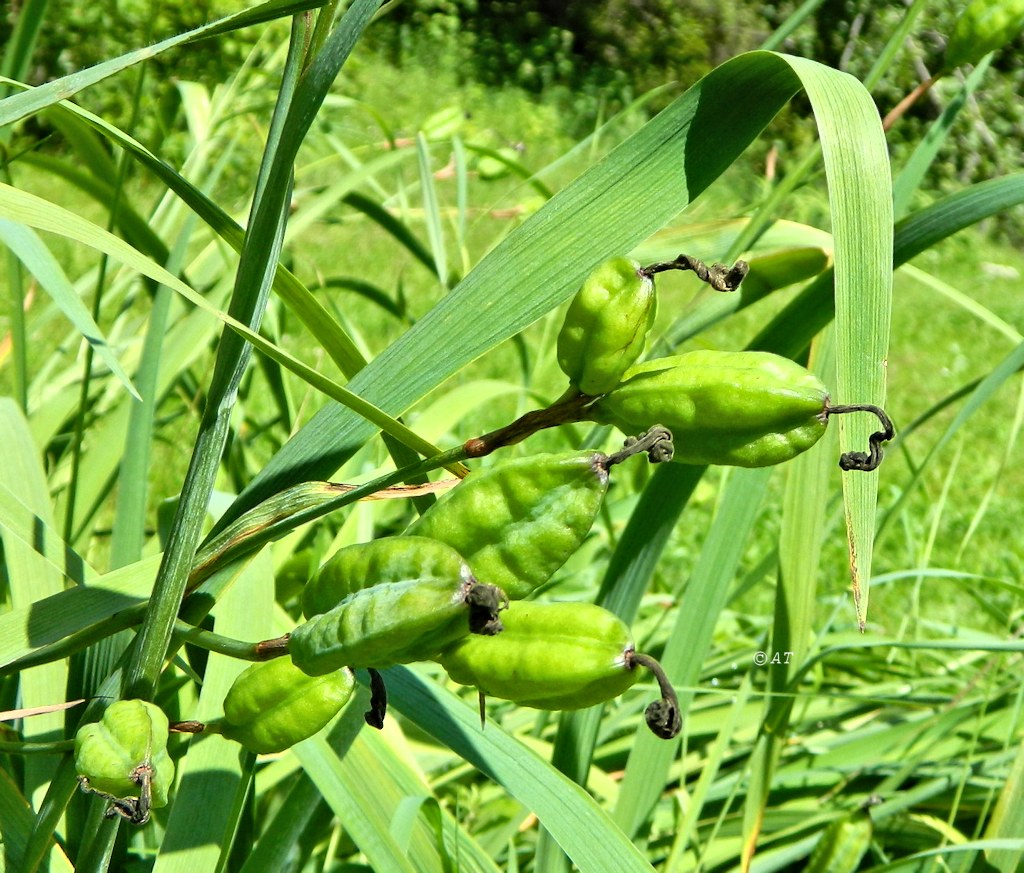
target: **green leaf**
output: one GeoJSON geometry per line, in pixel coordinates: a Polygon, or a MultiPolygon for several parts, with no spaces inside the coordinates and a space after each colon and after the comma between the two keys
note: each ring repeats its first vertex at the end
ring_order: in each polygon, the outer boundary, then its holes
{"type": "Polygon", "coordinates": [[[269,0],[271,1],[184,33],[173,36],[146,48],[139,49],[61,78],[53,80],[25,92],[8,97],[0,101],[0,129],[70,97],[76,93],[134,65],[149,59],[179,45],[183,45],[241,28],[288,16],[324,5],[325,0],[269,0]]]}
{"type": "MultiPolygon", "coordinates": [[[[850,306],[844,303],[839,360],[850,359],[850,347],[859,348],[860,334],[876,330],[886,314],[891,232],[884,218],[891,206],[888,166],[875,163],[886,155],[880,125],[870,97],[853,78],[815,64],[759,51],[731,60],[708,75],[649,123],[558,194],[489,253],[439,304],[351,381],[349,388],[393,416],[400,414],[460,368],[519,331],[572,295],[592,267],[611,253],[629,251],[677,215],[698,194],[705,190],[739,155],[806,79],[819,107],[822,136],[834,141],[827,157],[837,213],[836,235],[854,235],[860,240],[837,242],[837,266],[844,274],[840,294],[853,295],[872,318],[850,321],[850,306]]],[[[327,478],[374,433],[371,427],[335,405],[322,410],[264,468],[222,520],[224,525],[271,494],[305,479],[327,478]]],[[[873,493],[871,487],[855,498],[862,571],[870,551],[860,532],[873,493]]],[[[858,380],[885,337],[875,336],[855,358],[858,380]]],[[[858,394],[865,398],[880,387],[858,384],[858,394]]],[[[881,373],[881,353],[874,372],[881,373]]]]}
{"type": "MultiPolygon", "coordinates": [[[[216,735],[193,735],[180,765],[179,787],[172,800],[171,810],[153,873],[193,873],[197,870],[218,869],[231,845],[245,808],[245,795],[252,777],[254,756],[243,751],[238,744],[216,735]]],[[[238,639],[264,639],[273,633],[273,576],[269,553],[264,552],[253,561],[231,589],[221,598],[213,611],[215,632],[238,639]]],[[[202,721],[209,721],[223,715],[223,700],[233,681],[246,665],[243,661],[211,653],[205,673],[197,711],[188,715],[202,721]]]]}
{"type": "MultiPolygon", "coordinates": [[[[810,99],[818,125],[829,184],[829,197],[834,241],[837,373],[836,403],[865,403],[885,407],[885,369],[888,349],[892,290],[893,226],[892,194],[887,149],[874,102],[859,83],[803,59],[791,59],[810,99]]],[[[850,564],[856,609],[862,629],[867,615],[879,472],[846,471],[842,477],[847,524],[850,564]]],[[[878,422],[865,415],[839,420],[840,451],[863,450],[878,422]]]]}
{"type": "MultiPolygon", "coordinates": [[[[16,536],[6,529],[2,529],[3,556],[12,608],[33,616],[37,601],[60,593],[65,585],[62,573],[40,553],[44,551],[45,531],[54,527],[48,486],[42,462],[21,409],[9,398],[0,398],[0,482],[7,490],[21,496],[31,514],[30,527],[16,536]]],[[[52,663],[21,671],[19,678],[20,705],[28,708],[63,702],[68,678],[67,664],[52,663]]],[[[51,778],[56,764],[53,759],[32,758],[26,763],[23,788],[25,795],[35,803],[39,798],[35,796],[51,778]]],[[[52,711],[27,720],[22,731],[27,739],[63,739],[63,714],[52,711]]]]}
{"type": "Polygon", "coordinates": [[[425,682],[407,668],[392,668],[384,673],[389,693],[389,705],[494,780],[535,814],[577,866],[581,873],[628,873],[652,870],[643,855],[586,792],[492,722],[482,731],[476,709],[433,683],[425,682]]]}
{"type": "MultiPolygon", "coordinates": [[[[997,841],[1003,838],[1012,838],[1024,833],[1024,743],[1020,744],[1015,761],[1001,792],[984,835],[987,841],[997,841]]],[[[1009,873],[1020,870],[1021,863],[1024,858],[1024,844],[1018,838],[1018,844],[1015,848],[1011,846],[1001,849],[991,849],[986,852],[988,862],[1001,873],[1009,873]]]]}
{"type": "Polygon", "coordinates": [[[417,150],[419,162],[421,185],[423,191],[424,211],[428,238],[430,243],[434,268],[443,285],[447,286],[448,268],[438,197],[430,164],[430,152],[425,138],[421,132],[417,138],[417,150]]]}
{"type": "Polygon", "coordinates": [[[41,239],[26,226],[8,220],[0,219],[0,241],[10,249],[36,278],[55,303],[135,399],[142,400],[128,375],[124,371],[99,327],[66,276],[60,265],[41,239]]]}
{"type": "MultiPolygon", "coordinates": [[[[747,539],[757,517],[772,472],[770,468],[738,469],[731,473],[717,514],[703,545],[699,559],[685,590],[686,608],[680,609],[661,660],[662,666],[675,686],[690,689],[696,685],[713,637],[715,625],[728,597],[729,585],[737,570],[747,539]]],[[[636,835],[665,786],[669,767],[678,750],[678,741],[665,742],[643,731],[636,739],[631,750],[615,811],[615,820],[627,835],[636,835]]],[[[693,699],[692,690],[679,693],[685,728],[685,717],[693,699]]]]}
{"type": "Polygon", "coordinates": [[[176,291],[192,303],[217,318],[254,346],[311,385],[334,399],[353,406],[359,414],[416,451],[426,456],[438,454],[440,450],[351,390],[338,384],[275,345],[231,316],[223,312],[179,279],[125,242],[84,218],[43,199],[0,183],[0,214],[29,226],[58,233],[101,251],[176,291]]]}
{"type": "Polygon", "coordinates": [[[11,664],[69,636],[86,630],[91,626],[133,606],[143,603],[151,590],[161,556],[157,555],[91,580],[90,584],[77,586],[14,608],[0,615],[0,676],[9,673],[11,664]]]}

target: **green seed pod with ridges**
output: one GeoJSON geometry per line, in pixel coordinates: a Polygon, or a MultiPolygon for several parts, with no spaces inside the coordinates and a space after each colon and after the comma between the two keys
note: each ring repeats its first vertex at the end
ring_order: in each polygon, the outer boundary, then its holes
{"type": "Polygon", "coordinates": [[[236,678],[224,700],[224,717],[219,727],[221,733],[253,752],[260,754],[280,752],[313,735],[326,726],[350,699],[354,688],[354,676],[349,669],[337,670],[314,678],[304,673],[287,658],[278,658],[274,660],[252,664],[236,678]]]}
{"type": "Polygon", "coordinates": [[[165,807],[175,770],[166,748],[169,734],[169,724],[166,715],[154,704],[140,700],[121,700],[113,703],[105,711],[100,721],[84,725],[78,731],[75,738],[75,762],[77,774],[86,780],[90,790],[118,798],[139,797],[140,783],[132,775],[140,766],[148,763],[152,769],[150,806],[165,807]]]}
{"type": "Polygon", "coordinates": [[[376,585],[400,583],[418,580],[443,580],[453,585],[468,577],[471,572],[465,560],[450,545],[422,536],[392,536],[349,546],[340,550],[323,565],[305,587],[302,597],[303,614],[307,618],[327,612],[356,591],[376,585]]]}
{"type": "Polygon", "coordinates": [[[702,350],[645,362],[631,368],[618,387],[589,408],[593,420],[613,424],[625,432],[633,432],[657,421],[672,432],[675,448],[674,461],[692,464],[714,464],[756,467],[777,464],[790,459],[813,446],[826,431],[829,394],[822,382],[805,368],[786,358],[763,352],[731,352],[702,350]]]}
{"type": "Polygon", "coordinates": [[[383,668],[395,664],[430,659],[447,646],[469,633],[493,634],[502,629],[497,615],[506,598],[498,588],[478,583],[467,570],[463,579],[433,579],[380,584],[354,592],[329,611],[315,616],[291,632],[288,642],[288,650],[293,662],[305,673],[316,677],[345,667],[383,668]]]}
{"type": "Polygon", "coordinates": [[[1004,46],[1017,37],[1024,28],[1024,0],[972,0],[957,19],[945,51],[944,66],[946,70],[951,70],[963,64],[976,64],[987,54],[1004,46]]]}
{"type": "Polygon", "coordinates": [[[525,602],[512,602],[502,616],[503,632],[493,637],[467,637],[447,649],[438,659],[450,677],[459,684],[475,686],[486,695],[512,701],[521,705],[553,710],[582,708],[617,697],[636,682],[640,674],[630,665],[633,644],[628,626],[611,612],[593,604],[525,602]]]}
{"type": "Polygon", "coordinates": [[[591,450],[565,453],[532,455],[500,462],[487,469],[470,473],[459,485],[444,495],[406,530],[409,534],[444,542],[461,554],[479,578],[499,586],[513,600],[524,598],[549,579],[581,545],[599,512],[608,484],[607,456],[591,450]]]}
{"type": "Polygon", "coordinates": [[[586,603],[513,602],[505,613],[504,631],[496,637],[467,637],[444,651],[437,659],[455,682],[476,687],[480,693],[482,720],[484,698],[489,695],[531,707],[552,710],[571,710],[599,704],[622,694],[640,678],[636,666],[644,666],[654,674],[663,696],[646,707],[645,718],[647,725],[658,737],[671,740],[681,731],[681,711],[676,693],[657,660],[635,651],[628,627],[616,615],[597,605],[586,603]]]}
{"type": "Polygon", "coordinates": [[[600,265],[589,275],[570,304],[557,340],[557,358],[560,367],[569,378],[572,386],[584,394],[596,396],[610,391],[617,385],[625,371],[638,360],[643,351],[647,335],[653,323],[656,309],[654,283],[651,277],[641,272],[639,263],[625,258],[615,258],[600,265]]]}

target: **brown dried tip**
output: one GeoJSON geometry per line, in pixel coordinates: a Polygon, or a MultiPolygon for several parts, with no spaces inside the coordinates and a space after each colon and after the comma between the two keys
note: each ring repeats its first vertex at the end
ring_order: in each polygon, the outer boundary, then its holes
{"type": "Polygon", "coordinates": [[[603,465],[606,469],[625,460],[634,455],[646,452],[650,463],[658,463],[670,461],[674,454],[674,445],[672,441],[672,433],[666,427],[656,424],[647,431],[636,437],[629,437],[624,441],[623,449],[608,456],[603,465]]]}
{"type": "Polygon", "coordinates": [[[371,693],[370,708],[364,715],[364,719],[367,724],[379,730],[383,728],[387,707],[387,691],[382,677],[377,670],[369,668],[370,686],[371,693]]]}
{"type": "Polygon", "coordinates": [[[738,260],[732,268],[720,263],[714,263],[709,267],[698,259],[681,253],[675,260],[655,264],[641,268],[640,273],[650,278],[656,273],[670,270],[693,271],[699,279],[717,291],[727,293],[736,291],[749,271],[749,265],[743,260],[738,260]]]}
{"type": "Polygon", "coordinates": [[[827,406],[824,411],[826,419],[832,415],[859,412],[870,412],[880,420],[883,430],[873,433],[869,438],[869,452],[852,451],[841,454],[839,462],[840,468],[845,471],[858,471],[869,472],[878,468],[883,456],[882,443],[892,440],[895,435],[894,424],[882,408],[871,404],[853,404],[845,405],[827,406]]]}
{"type": "Polygon", "coordinates": [[[471,633],[485,635],[495,635],[501,632],[504,628],[499,618],[499,612],[509,607],[509,599],[503,590],[493,585],[474,582],[467,591],[465,601],[469,607],[469,627],[471,633]]]}
{"type": "Polygon", "coordinates": [[[673,739],[680,733],[682,726],[681,710],[678,698],[672,685],[659,662],[652,657],[643,653],[629,652],[627,656],[627,665],[631,668],[637,664],[646,667],[654,674],[662,694],[662,698],[649,704],[645,711],[645,720],[650,730],[658,737],[664,739],[673,739]]]}

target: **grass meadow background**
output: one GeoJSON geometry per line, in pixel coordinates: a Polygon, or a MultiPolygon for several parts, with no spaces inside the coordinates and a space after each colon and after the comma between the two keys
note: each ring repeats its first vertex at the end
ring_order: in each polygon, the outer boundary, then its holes
{"type": "MultiPolygon", "coordinates": [[[[954,185],[935,162],[961,115],[983,126],[990,110],[971,95],[1002,74],[989,57],[936,87],[943,108],[922,138],[887,151],[871,93],[914,86],[892,76],[932,3],[907,4],[863,81],[812,62],[753,52],[729,60],[705,77],[575,112],[571,93],[468,82],[445,56],[396,65],[374,38],[376,5],[273,1],[195,31],[124,43],[100,65],[30,88],[26,36],[8,41],[1,115],[0,239],[6,248],[0,279],[0,526],[4,535],[0,636],[0,827],[5,870],[245,871],[1020,870],[1024,853],[1024,720],[1021,517],[1024,324],[1021,168],[954,185]],[[713,261],[749,257],[754,269],[742,299],[717,298],[687,274],[662,274],[649,354],[696,348],[770,348],[810,363],[843,403],[882,398],[899,431],[878,474],[842,483],[837,428],[801,459],[767,470],[618,467],[601,521],[541,598],[601,602],[630,621],[639,647],[662,658],[687,708],[681,739],[662,744],[640,732],[649,681],[604,707],[573,714],[541,713],[492,701],[481,733],[474,698],[431,663],[386,671],[393,704],[383,733],[364,727],[365,688],[326,731],[283,754],[256,758],[217,736],[171,738],[179,776],[170,804],[140,829],[101,817],[104,803],[77,792],[68,740],[117,696],[153,699],[174,719],[211,719],[244,662],[185,643],[186,624],[249,642],[287,632],[298,620],[297,592],[310,570],[340,546],[401,533],[425,502],[313,500],[235,552],[219,551],[217,535],[286,488],[317,480],[367,483],[555,400],[566,388],[553,349],[566,301],[596,262],[628,252],[647,264],[682,252],[713,261]],[[153,92],[150,67],[189,52],[190,64],[245,29],[232,67],[215,84],[170,76],[153,92]],[[848,536],[853,536],[869,598],[863,635],[851,594],[848,536]],[[188,582],[197,551],[212,570],[200,583],[188,582]]],[[[616,449],[622,435],[576,424],[540,433],[490,459],[588,446],[616,449]]],[[[21,15],[58,27],[60,10],[25,2],[21,15]]],[[[868,422],[843,432],[843,447],[861,447],[868,422]]],[[[816,4],[805,4],[786,25],[806,27],[816,4]]],[[[762,45],[778,50],[784,26],[762,45]]]]}

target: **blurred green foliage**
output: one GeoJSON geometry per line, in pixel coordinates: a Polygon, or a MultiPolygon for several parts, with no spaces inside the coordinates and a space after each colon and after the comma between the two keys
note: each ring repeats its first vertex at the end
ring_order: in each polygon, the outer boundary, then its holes
{"type": "MultiPolygon", "coordinates": [[[[806,0],[734,0],[725,4],[710,0],[606,0],[553,3],[542,0],[399,0],[387,6],[368,34],[367,45],[400,69],[443,67],[470,84],[516,88],[540,95],[559,108],[563,131],[576,138],[590,131],[595,120],[655,88],[668,85],[646,105],[653,112],[730,56],[756,48],[806,0]]],[[[241,0],[163,0],[69,0],[50,7],[47,24],[40,34],[28,80],[35,85],[237,10],[241,0]]],[[[1020,166],[1020,145],[1024,129],[1024,37],[997,55],[981,89],[961,114],[922,188],[944,194],[967,184],[1016,171],[1020,166]]],[[[136,78],[122,75],[89,90],[85,105],[149,143],[166,143],[181,104],[175,83],[194,80],[210,87],[225,80],[253,47],[256,34],[243,31],[150,60],[144,84],[146,114],[133,127],[126,118],[136,78]]],[[[823,0],[811,16],[782,42],[779,50],[816,59],[863,79],[907,9],[904,0],[823,0]]],[[[964,0],[931,0],[890,73],[873,91],[883,115],[917,84],[939,69],[946,40],[964,0]]],[[[896,171],[959,89],[960,70],[915,104],[888,135],[896,171]]],[[[799,154],[814,138],[807,111],[798,101],[772,128],[771,134],[780,149],[779,172],[786,173],[786,154],[799,154]]],[[[10,35],[21,3],[15,2],[0,20],[0,44],[10,35]]],[[[1000,218],[993,225],[1014,243],[1024,238],[1012,219],[1000,218]]]]}
{"type": "MultiPolygon", "coordinates": [[[[244,4],[236,0],[167,0],[158,3],[147,0],[63,0],[50,4],[45,22],[38,36],[27,77],[28,83],[35,85],[83,69],[164,38],[196,28],[238,10],[244,4]]],[[[173,86],[180,81],[193,81],[212,86],[229,78],[251,49],[256,33],[241,32],[155,57],[146,65],[145,96],[146,116],[139,126],[138,137],[149,143],[158,142],[171,131],[180,102],[173,86]]],[[[90,110],[126,128],[137,77],[115,76],[90,89],[83,102],[90,110]]],[[[22,3],[15,0],[0,18],[0,45],[5,44],[13,31],[22,3]]]]}
{"type": "MultiPolygon", "coordinates": [[[[949,138],[942,147],[922,188],[946,194],[975,182],[1021,170],[1021,143],[1024,127],[1024,35],[994,56],[992,67],[979,90],[956,119],[949,138]]],[[[787,38],[779,48],[793,54],[810,57],[864,79],[876,61],[878,53],[906,13],[908,3],[896,0],[824,0],[812,19],[787,38]]],[[[928,3],[889,74],[872,91],[883,116],[919,83],[940,70],[946,41],[966,0],[934,0],[928,3]]],[[[912,106],[888,133],[895,173],[957,93],[967,71],[957,70],[912,106]]],[[[801,4],[801,0],[762,3],[760,13],[768,31],[780,26],[801,4]]],[[[993,225],[1016,243],[1024,240],[1018,216],[1009,215],[993,220],[993,225]]],[[[785,129],[782,136],[793,136],[793,129],[785,129]]]]}
{"type": "Polygon", "coordinates": [[[464,74],[487,85],[513,85],[535,92],[561,87],[571,92],[576,110],[591,117],[604,103],[618,104],[672,80],[686,86],[729,57],[757,46],[769,33],[755,5],[746,2],[723,4],[709,0],[694,0],[683,5],[672,0],[604,0],[600,2],[549,3],[544,0],[507,0],[496,2],[473,0],[414,0],[397,5],[375,37],[397,63],[421,60],[442,48],[464,74]]]}

